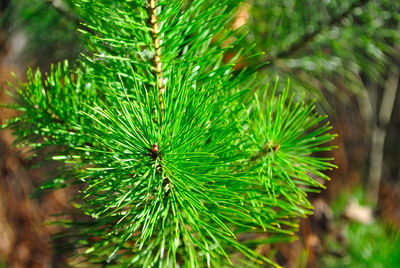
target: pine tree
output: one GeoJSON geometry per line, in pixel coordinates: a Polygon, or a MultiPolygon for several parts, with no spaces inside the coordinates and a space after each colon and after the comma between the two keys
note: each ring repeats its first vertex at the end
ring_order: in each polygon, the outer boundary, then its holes
{"type": "Polygon", "coordinates": [[[328,133],[329,124],[314,112],[314,105],[306,103],[285,89],[279,95],[277,85],[261,85],[255,70],[236,70],[235,66],[242,54],[238,54],[226,63],[223,56],[242,40],[228,25],[241,1],[231,0],[212,1],[144,0],[78,0],[76,4],[85,23],[82,31],[90,51],[72,66],[67,62],[55,64],[48,74],[43,75],[38,71],[28,71],[27,82],[15,85],[15,103],[7,106],[21,112],[2,126],[13,129],[17,145],[31,149],[31,157],[62,162],[59,172],[40,188],[55,189],[78,184],[82,191],[72,203],[85,215],[81,220],[57,222],[66,228],[65,234],[85,264],[102,264],[111,267],[177,267],[228,266],[234,264],[242,266],[256,266],[265,262],[275,266],[270,257],[258,254],[256,246],[292,237],[297,228],[296,218],[310,214],[312,208],[306,195],[323,187],[316,177],[328,179],[322,171],[332,168],[331,159],[318,156],[319,152],[332,149],[327,143],[335,136],[328,133]]]}

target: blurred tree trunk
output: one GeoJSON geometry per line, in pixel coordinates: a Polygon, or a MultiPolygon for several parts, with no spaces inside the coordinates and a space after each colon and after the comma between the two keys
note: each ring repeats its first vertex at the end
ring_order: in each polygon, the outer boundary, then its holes
{"type": "Polygon", "coordinates": [[[398,66],[393,66],[388,72],[388,77],[384,89],[382,99],[380,105],[379,112],[377,112],[376,121],[373,125],[373,130],[370,157],[370,162],[368,174],[367,189],[368,198],[372,205],[376,206],[378,202],[379,188],[380,188],[382,173],[384,162],[383,155],[384,157],[384,147],[387,130],[394,106],[397,92],[399,86],[400,70],[398,66]]]}

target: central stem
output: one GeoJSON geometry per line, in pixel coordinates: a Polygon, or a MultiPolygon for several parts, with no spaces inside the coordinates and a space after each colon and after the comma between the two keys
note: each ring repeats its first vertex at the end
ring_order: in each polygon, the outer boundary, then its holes
{"type": "MultiPolygon", "coordinates": [[[[165,87],[163,79],[163,74],[161,58],[161,51],[159,35],[159,27],[157,15],[157,6],[158,0],[149,0],[150,19],[151,31],[153,43],[155,50],[154,62],[154,67],[156,74],[156,85],[158,92],[158,99],[160,107],[161,120],[160,124],[164,121],[165,113],[163,99],[165,91],[165,87]]],[[[157,170],[162,174],[163,180],[163,185],[165,185],[165,190],[168,195],[172,186],[168,178],[163,172],[162,168],[161,163],[158,164],[157,170]]],[[[154,144],[152,148],[153,158],[156,161],[162,161],[162,157],[160,152],[158,150],[158,145],[154,144]]]]}
{"type": "Polygon", "coordinates": [[[153,43],[155,49],[154,64],[157,79],[156,84],[158,91],[158,99],[160,107],[161,116],[161,120],[164,121],[164,115],[165,111],[164,110],[163,97],[165,92],[165,88],[163,80],[162,64],[161,59],[161,51],[159,35],[159,26],[157,18],[157,0],[150,0],[149,6],[150,10],[150,18],[151,28],[153,43]]]}

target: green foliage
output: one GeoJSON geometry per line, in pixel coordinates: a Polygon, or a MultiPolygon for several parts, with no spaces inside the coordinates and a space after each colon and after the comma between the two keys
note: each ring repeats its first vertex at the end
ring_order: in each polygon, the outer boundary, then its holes
{"type": "Polygon", "coordinates": [[[277,83],[270,94],[269,87],[256,84],[254,72],[249,70],[235,71],[233,67],[240,53],[226,64],[223,55],[241,40],[227,26],[240,1],[199,1],[164,0],[147,2],[139,0],[82,0],[75,1],[85,23],[83,32],[90,50],[77,64],[78,68],[70,68],[67,62],[54,66],[44,79],[39,72],[28,71],[28,82],[18,85],[13,107],[22,113],[4,125],[14,130],[17,144],[31,148],[35,155],[64,163],[57,176],[44,185],[43,189],[80,184],[81,190],[74,203],[87,217],[77,221],[65,221],[58,224],[70,228],[63,235],[72,243],[87,264],[101,264],[113,267],[143,266],[176,267],[226,266],[230,265],[253,266],[265,262],[275,265],[270,259],[257,253],[256,248],[260,244],[289,239],[297,229],[296,218],[310,213],[312,208],[306,198],[308,192],[322,187],[315,177],[326,178],[321,171],[334,167],[329,159],[316,156],[319,152],[333,148],[326,144],[335,136],[327,132],[330,128],[328,124],[320,124],[324,118],[314,114],[314,106],[297,99],[285,89],[281,95],[276,95],[277,83]]]}
{"type": "Polygon", "coordinates": [[[304,0],[298,1],[291,0],[285,1],[261,0],[259,1],[249,1],[251,6],[249,10],[250,16],[246,28],[249,32],[245,43],[255,45],[255,52],[265,52],[265,56],[257,59],[252,64],[256,65],[262,62],[269,62],[262,70],[271,77],[278,76],[290,79],[297,89],[305,89],[315,96],[321,96],[321,90],[327,90],[340,95],[346,90],[357,93],[364,88],[365,79],[381,84],[385,81],[386,69],[392,64],[396,64],[393,60],[398,53],[398,44],[400,40],[399,28],[400,22],[400,2],[388,0],[361,0],[327,1],[304,0]]]}
{"type": "Polygon", "coordinates": [[[327,247],[330,252],[343,252],[344,256],[339,258],[325,253],[321,258],[320,265],[326,267],[396,267],[400,262],[400,254],[398,249],[400,245],[400,231],[394,226],[392,226],[377,219],[371,223],[349,222],[345,220],[341,216],[344,211],[349,200],[354,199],[359,203],[364,204],[366,200],[361,188],[358,188],[351,192],[340,194],[337,200],[332,204],[335,217],[335,221],[336,225],[340,226],[343,233],[345,242],[339,242],[331,237],[327,236],[327,247]]]}
{"type": "Polygon", "coordinates": [[[378,222],[368,225],[357,223],[351,223],[346,230],[346,236],[349,242],[348,249],[348,255],[342,259],[326,260],[331,262],[328,267],[367,267],[365,266],[373,267],[396,267],[400,262],[400,254],[398,249],[400,245],[400,232],[394,229],[386,228],[384,224],[378,222]]]}

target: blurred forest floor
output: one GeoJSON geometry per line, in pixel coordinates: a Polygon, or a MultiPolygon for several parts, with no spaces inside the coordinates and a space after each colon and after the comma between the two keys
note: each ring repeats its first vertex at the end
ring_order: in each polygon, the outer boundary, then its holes
{"type": "MultiPolygon", "coordinates": [[[[37,199],[30,198],[30,196],[43,179],[43,171],[30,169],[33,164],[24,160],[20,151],[11,147],[14,138],[9,130],[0,132],[0,256],[0,267],[57,267],[64,262],[51,247],[51,237],[56,231],[54,227],[46,224],[52,214],[60,213],[68,207],[69,193],[65,190],[57,191],[37,199]]],[[[0,34],[0,88],[7,87],[7,82],[15,79],[10,75],[13,71],[19,78],[26,69],[13,60],[19,57],[14,54],[19,52],[10,39],[0,34]]],[[[7,109],[0,109],[0,123],[12,116],[12,112],[7,109]]],[[[0,102],[6,103],[10,101],[10,97],[2,90],[0,94],[0,102]]]]}
{"type": "MultiPolygon", "coordinates": [[[[362,190],[365,185],[366,158],[369,154],[369,146],[366,137],[371,136],[371,130],[362,119],[354,96],[348,95],[349,101],[343,102],[333,94],[326,92],[325,96],[335,112],[330,118],[334,127],[332,132],[338,133],[338,138],[332,142],[339,147],[332,152],[336,165],[341,167],[328,173],[332,180],[326,184],[327,189],[320,194],[312,195],[311,199],[315,209],[314,215],[300,221],[299,240],[289,244],[278,244],[272,246],[277,251],[276,260],[285,267],[314,267],[335,266],[336,261],[352,254],[348,230],[356,234],[358,229],[351,223],[359,223],[363,226],[375,226],[372,232],[378,233],[379,228],[372,224],[379,222],[387,232],[382,235],[383,239],[400,247],[400,239],[393,236],[400,227],[400,173],[394,178],[386,168],[382,175],[393,179],[382,180],[379,190],[378,205],[374,210],[367,206],[361,205],[364,194],[362,190]]],[[[53,219],[52,215],[70,210],[68,202],[72,196],[73,189],[63,189],[35,198],[30,197],[35,188],[39,186],[48,170],[32,169],[33,163],[23,159],[26,153],[12,147],[13,137],[9,130],[0,132],[0,267],[66,267],[66,257],[53,248],[51,242],[52,236],[58,231],[56,227],[45,223],[53,219]]],[[[6,87],[7,81],[15,81],[10,73],[15,72],[17,77],[23,79],[27,66],[48,66],[55,59],[62,59],[65,55],[65,51],[55,58],[44,54],[31,55],[22,59],[23,44],[27,42],[23,32],[3,30],[0,34],[0,88],[6,87]]],[[[398,157],[400,129],[400,94],[397,94],[388,133],[385,150],[391,152],[384,157],[388,167],[400,165],[398,157]]],[[[0,108],[0,123],[13,114],[10,110],[0,108]]],[[[0,102],[9,102],[10,98],[1,89],[0,94],[0,102]]],[[[271,245],[259,251],[271,250],[271,245]]],[[[368,232],[360,232],[361,236],[367,236],[368,232]]],[[[360,240],[360,247],[366,241],[360,240]]]]}

